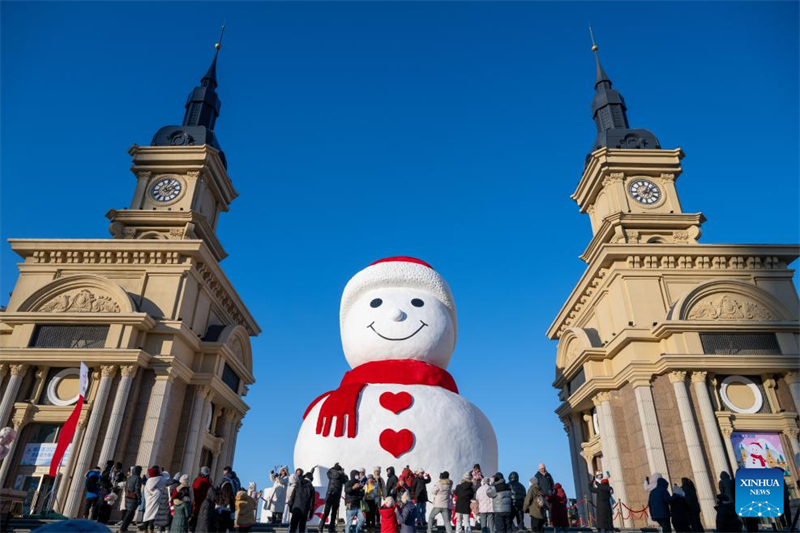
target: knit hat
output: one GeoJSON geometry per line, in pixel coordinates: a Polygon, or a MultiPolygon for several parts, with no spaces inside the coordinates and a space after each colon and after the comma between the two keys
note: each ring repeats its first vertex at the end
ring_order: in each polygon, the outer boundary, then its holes
{"type": "Polygon", "coordinates": [[[205,466],[202,466],[200,470],[200,474],[207,477],[210,473],[210,471],[209,467],[205,466]]]}
{"type": "Polygon", "coordinates": [[[449,479],[449,473],[448,471],[444,471],[440,473],[440,479],[449,479]]]}
{"type": "Polygon", "coordinates": [[[456,309],[451,291],[445,279],[427,263],[414,257],[399,256],[380,259],[358,273],[347,283],[342,296],[340,311],[340,323],[344,322],[345,317],[353,304],[361,295],[373,289],[390,287],[397,288],[414,288],[429,292],[442,302],[449,312],[456,331],[456,309]]]}

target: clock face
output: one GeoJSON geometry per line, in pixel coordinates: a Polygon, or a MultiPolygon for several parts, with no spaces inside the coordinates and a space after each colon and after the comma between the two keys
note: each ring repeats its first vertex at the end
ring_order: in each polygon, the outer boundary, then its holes
{"type": "Polygon", "coordinates": [[[662,192],[656,184],[648,180],[642,179],[638,179],[629,184],[629,191],[632,197],[638,202],[647,205],[651,205],[657,203],[662,197],[662,192]]]}
{"type": "Polygon", "coordinates": [[[162,202],[168,202],[173,200],[178,197],[182,190],[182,184],[177,178],[164,178],[155,182],[150,189],[150,195],[155,201],[162,202]]]}

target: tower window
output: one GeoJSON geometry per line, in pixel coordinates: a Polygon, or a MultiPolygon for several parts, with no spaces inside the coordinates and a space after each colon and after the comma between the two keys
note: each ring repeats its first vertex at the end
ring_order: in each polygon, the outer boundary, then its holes
{"type": "Polygon", "coordinates": [[[703,348],[704,354],[727,355],[747,354],[754,355],[780,355],[781,353],[777,338],[774,333],[700,333],[700,337],[703,348]]]}
{"type": "Polygon", "coordinates": [[[577,373],[573,379],[569,381],[568,386],[568,391],[571,396],[580,386],[581,386],[585,383],[586,379],[585,373],[582,367],[581,370],[577,373]]]}
{"type": "Polygon", "coordinates": [[[239,390],[240,378],[230,366],[226,363],[225,363],[222,375],[222,381],[231,388],[234,392],[238,394],[239,390]]]}
{"type": "Polygon", "coordinates": [[[100,349],[104,348],[109,329],[109,325],[57,325],[43,324],[36,326],[30,342],[29,347],[36,348],[57,348],[80,349],[100,349]]]}

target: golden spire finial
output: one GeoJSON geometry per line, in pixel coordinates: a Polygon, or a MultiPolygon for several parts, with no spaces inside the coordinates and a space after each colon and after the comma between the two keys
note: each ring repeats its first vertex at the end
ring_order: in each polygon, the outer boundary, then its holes
{"type": "Polygon", "coordinates": [[[596,53],[599,49],[595,42],[592,26],[590,24],[589,28],[590,36],[592,44],[591,50],[596,53]]]}
{"type": "Polygon", "coordinates": [[[221,44],[225,29],[225,25],[223,24],[221,31],[220,36],[218,40],[215,44],[214,46],[216,50],[220,50],[221,48],[221,44]]]}

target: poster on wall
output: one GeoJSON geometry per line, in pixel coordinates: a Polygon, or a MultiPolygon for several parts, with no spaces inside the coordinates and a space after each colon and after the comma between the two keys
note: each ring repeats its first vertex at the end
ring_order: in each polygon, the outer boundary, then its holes
{"type": "MultiPolygon", "coordinates": [[[[24,466],[47,466],[51,463],[57,444],[55,443],[28,443],[24,449],[20,464],[24,466]]],[[[62,466],[69,457],[71,451],[72,445],[70,444],[65,453],[61,461],[62,466]]]]}
{"type": "Polygon", "coordinates": [[[788,475],[789,471],[779,433],[764,433],[732,432],[731,440],[739,468],[782,468],[788,475]]]}

